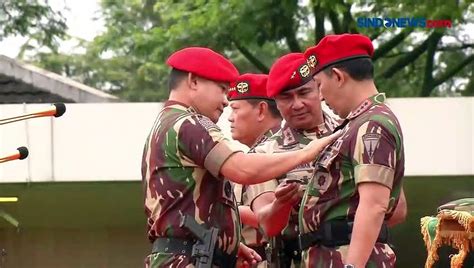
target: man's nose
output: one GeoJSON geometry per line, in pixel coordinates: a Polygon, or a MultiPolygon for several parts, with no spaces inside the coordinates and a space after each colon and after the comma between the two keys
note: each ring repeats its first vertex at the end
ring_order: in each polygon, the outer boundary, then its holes
{"type": "Polygon", "coordinates": [[[296,110],[301,109],[304,105],[302,101],[299,97],[296,97],[293,99],[292,108],[296,110]]]}

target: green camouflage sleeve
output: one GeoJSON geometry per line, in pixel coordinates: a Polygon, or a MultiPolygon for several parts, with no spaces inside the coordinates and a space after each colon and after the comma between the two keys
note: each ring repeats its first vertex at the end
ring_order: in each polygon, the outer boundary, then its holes
{"type": "Polygon", "coordinates": [[[378,122],[374,121],[368,121],[361,125],[358,130],[355,139],[355,144],[353,156],[355,163],[355,173],[354,175],[356,184],[364,182],[376,182],[386,186],[391,189],[393,185],[398,154],[398,148],[396,137],[397,133],[392,133],[378,122]]]}

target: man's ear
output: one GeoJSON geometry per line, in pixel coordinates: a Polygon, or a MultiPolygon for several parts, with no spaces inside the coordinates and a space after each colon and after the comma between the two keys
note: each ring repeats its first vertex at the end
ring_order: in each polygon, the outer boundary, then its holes
{"type": "Polygon", "coordinates": [[[186,80],[186,83],[190,89],[195,90],[197,90],[198,78],[197,76],[191,73],[188,73],[186,80]]]}
{"type": "Polygon", "coordinates": [[[331,70],[334,77],[339,88],[340,87],[343,85],[347,78],[345,73],[339,69],[337,68],[332,68],[331,70]]]}
{"type": "Polygon", "coordinates": [[[263,121],[265,117],[267,112],[269,109],[268,103],[264,101],[260,101],[258,104],[258,115],[257,119],[259,122],[263,121]]]}

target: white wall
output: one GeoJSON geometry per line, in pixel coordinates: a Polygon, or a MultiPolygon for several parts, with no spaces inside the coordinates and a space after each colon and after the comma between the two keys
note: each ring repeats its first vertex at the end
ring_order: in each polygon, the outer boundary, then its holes
{"type": "MultiPolygon", "coordinates": [[[[61,118],[37,118],[0,126],[0,156],[4,156],[14,151],[18,146],[27,146],[30,152],[29,158],[18,162],[18,160],[0,164],[0,182],[81,181],[114,180],[140,180],[141,155],[144,141],[162,104],[158,103],[106,103],[102,104],[68,104],[66,113],[61,118]]],[[[415,98],[411,99],[391,99],[389,103],[400,119],[405,137],[406,161],[406,175],[474,175],[473,152],[474,98],[415,98]]],[[[42,109],[50,105],[30,104],[32,105],[0,105],[0,119],[42,109]]],[[[229,134],[227,119],[229,111],[227,109],[218,124],[229,134]]]]}

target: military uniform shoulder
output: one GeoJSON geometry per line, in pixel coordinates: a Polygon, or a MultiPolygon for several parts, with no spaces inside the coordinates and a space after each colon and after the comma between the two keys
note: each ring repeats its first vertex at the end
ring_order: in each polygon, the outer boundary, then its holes
{"type": "Polygon", "coordinates": [[[370,108],[367,112],[364,121],[371,121],[386,127],[392,127],[399,128],[399,123],[397,118],[390,108],[384,104],[377,104],[370,108]]]}
{"type": "Polygon", "coordinates": [[[374,105],[362,115],[356,118],[351,132],[354,134],[354,138],[362,134],[363,134],[365,138],[375,136],[379,137],[381,134],[379,133],[385,133],[391,136],[396,140],[397,144],[401,144],[402,137],[402,133],[400,125],[396,117],[390,109],[385,105],[381,104],[374,105]]]}
{"type": "Polygon", "coordinates": [[[186,124],[184,125],[190,124],[200,128],[201,127],[205,129],[207,131],[214,130],[221,131],[220,127],[218,126],[207,117],[196,113],[194,112],[189,112],[182,114],[181,117],[177,120],[175,125],[180,125],[186,124]]]}

